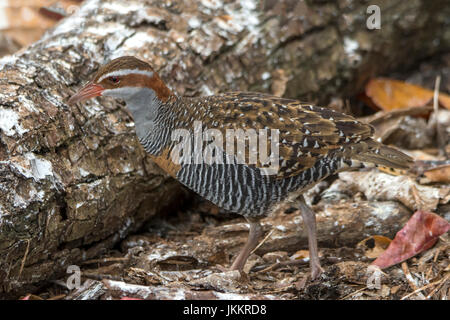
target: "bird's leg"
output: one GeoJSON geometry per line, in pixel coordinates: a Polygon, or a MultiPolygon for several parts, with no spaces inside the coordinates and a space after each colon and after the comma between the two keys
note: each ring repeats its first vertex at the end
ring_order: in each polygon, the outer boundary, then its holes
{"type": "Polygon", "coordinates": [[[246,262],[252,251],[256,248],[263,233],[263,230],[259,222],[259,220],[246,218],[250,226],[249,233],[247,241],[244,247],[243,247],[231,266],[229,270],[237,270],[242,271],[246,262]]]}
{"type": "Polygon", "coordinates": [[[315,279],[324,271],[321,266],[318,254],[318,250],[316,228],[316,219],[314,211],[307,205],[304,199],[303,194],[297,199],[305,227],[308,235],[308,239],[310,258],[311,275],[312,279],[315,279]]]}

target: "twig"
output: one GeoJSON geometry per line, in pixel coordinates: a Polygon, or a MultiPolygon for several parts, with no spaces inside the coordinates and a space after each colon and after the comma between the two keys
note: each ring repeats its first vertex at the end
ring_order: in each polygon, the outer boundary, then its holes
{"type": "Polygon", "coordinates": [[[426,298],[429,299],[441,286],[449,277],[450,275],[447,275],[447,276],[437,281],[433,282],[421,287],[410,293],[401,298],[401,300],[404,300],[415,294],[420,292],[430,287],[432,287],[436,285],[436,284],[440,284],[429,294],[428,294],[426,298]]]}
{"type": "Polygon", "coordinates": [[[64,294],[59,294],[61,295],[57,295],[49,298],[46,300],[59,300],[63,299],[68,295],[64,294]]]}
{"type": "MultiPolygon", "coordinates": [[[[441,248],[437,247],[439,248],[436,248],[433,259],[433,262],[436,263],[436,262],[441,250],[441,248]]],[[[427,276],[427,278],[430,278],[431,276],[431,274],[433,270],[433,263],[430,263],[430,265],[428,269],[427,276]]]]}
{"type": "Polygon", "coordinates": [[[349,294],[342,298],[340,299],[343,300],[344,300],[351,296],[352,296],[367,289],[367,287],[363,287],[363,288],[357,290],[349,294]]]}
{"type": "Polygon", "coordinates": [[[307,264],[309,262],[302,259],[296,259],[298,260],[293,260],[278,262],[274,263],[263,269],[255,272],[260,273],[265,273],[265,272],[273,270],[280,267],[291,266],[299,265],[303,264],[307,264]]]}
{"type": "Polygon", "coordinates": [[[129,257],[107,257],[109,258],[93,259],[81,262],[82,265],[98,263],[118,262],[130,260],[129,259],[129,257]]]}
{"type": "Polygon", "coordinates": [[[123,277],[116,275],[107,274],[101,273],[97,273],[91,272],[93,273],[88,273],[84,272],[83,275],[85,278],[94,280],[101,281],[105,279],[113,280],[118,281],[123,281],[123,277]]]}
{"type": "Polygon", "coordinates": [[[425,297],[420,291],[415,282],[415,280],[411,274],[409,270],[408,266],[406,262],[403,262],[401,266],[402,266],[403,273],[404,273],[407,280],[409,284],[414,291],[415,292],[417,291],[419,297],[424,300],[426,299],[425,297]]]}
{"type": "Polygon", "coordinates": [[[269,233],[267,235],[256,247],[251,253],[252,254],[264,244],[271,235],[273,233],[274,229],[271,229],[269,233]]]}
{"type": "Polygon", "coordinates": [[[25,262],[27,258],[29,252],[30,240],[31,239],[26,239],[27,243],[27,245],[24,256],[22,260],[21,265],[18,276],[17,280],[18,279],[20,279],[22,272],[24,268],[25,262]]]}
{"type": "Polygon", "coordinates": [[[434,120],[436,127],[436,133],[437,141],[439,152],[442,155],[446,158],[448,158],[448,157],[445,146],[446,144],[443,133],[441,129],[440,123],[438,120],[439,95],[439,90],[441,78],[439,74],[436,78],[434,92],[433,98],[434,120]]]}
{"type": "Polygon", "coordinates": [[[437,291],[443,286],[450,277],[450,274],[447,275],[447,276],[436,282],[441,282],[427,295],[427,299],[430,299],[436,292],[437,291]]]}

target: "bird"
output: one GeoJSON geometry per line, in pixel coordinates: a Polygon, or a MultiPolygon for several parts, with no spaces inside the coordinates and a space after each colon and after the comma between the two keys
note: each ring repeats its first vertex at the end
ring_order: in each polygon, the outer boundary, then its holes
{"type": "Polygon", "coordinates": [[[405,170],[411,167],[413,160],[401,151],[378,142],[371,138],[374,133],[373,127],[350,116],[327,108],[264,93],[248,92],[230,92],[206,96],[190,97],[180,96],[172,92],[149,63],[132,56],[121,56],[101,66],[89,82],[68,100],[69,104],[79,103],[100,96],[110,97],[124,101],[127,109],[134,120],[136,134],[140,143],[152,160],[168,174],[196,193],[223,209],[244,216],[249,224],[249,234],[246,242],[228,269],[242,271],[249,256],[257,246],[264,233],[260,220],[287,202],[300,210],[308,238],[311,278],[316,280],[324,270],[321,265],[318,251],[315,213],[305,201],[303,193],[322,180],[341,171],[378,166],[405,170]],[[258,139],[267,142],[258,149],[254,142],[255,132],[258,139]],[[248,148],[230,148],[235,142],[240,145],[248,148]],[[229,143],[227,138],[236,134],[233,141],[229,143]]]}

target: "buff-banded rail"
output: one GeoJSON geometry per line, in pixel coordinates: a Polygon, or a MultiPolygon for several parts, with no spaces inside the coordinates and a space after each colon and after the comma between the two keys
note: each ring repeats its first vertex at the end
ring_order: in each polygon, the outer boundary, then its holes
{"type": "Polygon", "coordinates": [[[307,231],[310,256],[311,277],[316,279],[322,271],[318,254],[315,213],[305,202],[303,193],[325,178],[341,171],[376,165],[399,169],[408,169],[412,162],[411,158],[398,150],[384,145],[372,139],[374,131],[370,125],[363,123],[348,115],[333,110],[261,93],[233,92],[201,97],[183,97],[177,95],[169,89],[149,64],[134,57],[126,56],[113,60],[100,68],[89,83],[70,99],[69,103],[76,103],[99,96],[104,96],[124,100],[134,120],[137,137],[144,148],[157,165],[188,188],[220,207],[244,216],[249,224],[249,235],[246,243],[229,268],[242,271],[248,257],[258,244],[263,232],[259,221],[282,203],[288,201],[299,208],[307,231]],[[251,134],[235,135],[236,143],[240,136],[245,148],[226,148],[228,132],[256,133],[259,140],[256,147],[251,134]],[[181,139],[186,133],[190,133],[189,142],[180,147],[181,139]],[[199,131],[212,134],[206,139],[200,134],[201,143],[196,144],[199,131]],[[260,144],[266,138],[266,144],[260,144]]]}

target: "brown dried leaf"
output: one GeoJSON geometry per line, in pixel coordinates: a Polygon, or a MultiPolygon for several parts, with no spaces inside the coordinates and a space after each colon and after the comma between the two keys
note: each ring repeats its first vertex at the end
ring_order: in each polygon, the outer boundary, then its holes
{"type": "Polygon", "coordinates": [[[79,7],[80,1],[76,0],[61,0],[57,1],[47,0],[31,0],[23,1],[9,1],[4,7],[0,9],[3,15],[2,27],[0,29],[3,33],[15,42],[23,46],[25,46],[40,39],[40,38],[46,30],[52,27],[66,14],[74,11],[74,8],[79,7]]]}
{"type": "Polygon", "coordinates": [[[309,258],[310,254],[309,255],[309,250],[299,250],[291,256],[291,259],[297,260],[306,259],[304,258],[309,258]]]}
{"type": "Polygon", "coordinates": [[[417,211],[400,231],[396,235],[394,239],[389,246],[372,264],[381,268],[385,268],[401,262],[416,255],[421,252],[428,249],[434,245],[440,235],[444,234],[450,230],[450,223],[438,215],[430,212],[421,211],[417,211]]]}
{"type": "Polygon", "coordinates": [[[433,109],[431,106],[423,106],[421,107],[414,107],[410,108],[393,110],[389,111],[379,111],[373,115],[368,116],[359,118],[362,121],[371,124],[375,128],[375,132],[374,137],[379,138],[383,141],[387,139],[394,133],[398,130],[405,118],[410,117],[420,117],[429,115],[433,109]]]}
{"type": "MultiPolygon", "coordinates": [[[[385,110],[401,109],[405,108],[425,106],[427,104],[433,99],[433,91],[425,88],[400,81],[384,78],[376,78],[371,80],[370,80],[366,86],[365,92],[367,96],[376,107],[385,110]]],[[[440,92],[439,97],[439,103],[445,108],[450,109],[450,96],[440,92]]]]}
{"type": "Polygon", "coordinates": [[[365,251],[365,256],[371,259],[374,259],[384,252],[391,242],[392,240],[384,236],[376,235],[367,238],[358,243],[357,246],[365,251]]]}
{"type": "Polygon", "coordinates": [[[44,299],[36,295],[30,294],[29,294],[24,297],[19,300],[44,300],[44,299]]]}
{"type": "Polygon", "coordinates": [[[425,177],[431,182],[433,182],[450,183],[450,164],[446,165],[433,168],[424,172],[425,177]]]}

